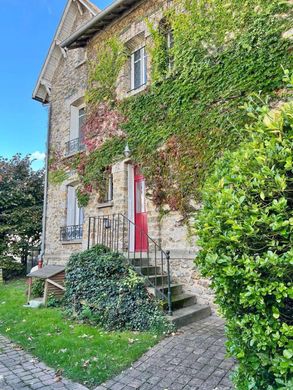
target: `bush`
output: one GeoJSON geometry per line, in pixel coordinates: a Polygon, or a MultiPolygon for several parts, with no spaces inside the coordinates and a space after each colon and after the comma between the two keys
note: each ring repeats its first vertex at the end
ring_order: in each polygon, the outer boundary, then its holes
{"type": "Polygon", "coordinates": [[[34,279],[32,283],[32,290],[31,290],[33,298],[34,297],[43,297],[44,293],[45,280],[41,279],[34,279]]]}
{"type": "Polygon", "coordinates": [[[0,257],[0,267],[3,271],[3,276],[4,280],[9,280],[15,278],[20,277],[25,275],[25,269],[24,265],[20,263],[15,261],[14,258],[8,256],[6,257],[0,257]]]}
{"type": "Polygon", "coordinates": [[[211,278],[217,301],[226,320],[229,353],[237,357],[239,364],[234,377],[237,389],[292,389],[293,351],[290,341],[292,335],[293,307],[292,274],[293,268],[292,232],[293,220],[293,180],[292,157],[293,135],[293,103],[291,102],[263,116],[249,129],[251,134],[250,140],[244,144],[235,152],[227,152],[217,164],[214,174],[209,178],[205,186],[203,208],[198,216],[197,227],[202,249],[197,260],[203,274],[211,278]]]}
{"type": "Polygon", "coordinates": [[[97,246],[91,249],[71,256],[66,271],[66,291],[64,299],[66,306],[81,319],[101,326],[108,330],[120,330],[124,329],[133,330],[144,330],[167,331],[172,328],[164,315],[157,305],[155,301],[150,298],[145,287],[143,278],[139,277],[135,271],[127,263],[125,258],[118,253],[111,252],[106,248],[102,246],[97,246]]]}

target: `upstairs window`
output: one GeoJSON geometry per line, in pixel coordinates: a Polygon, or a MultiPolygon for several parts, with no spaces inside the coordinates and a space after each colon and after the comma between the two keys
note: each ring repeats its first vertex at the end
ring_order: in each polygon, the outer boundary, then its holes
{"type": "Polygon", "coordinates": [[[172,70],[174,66],[174,58],[172,53],[172,49],[174,46],[174,37],[172,29],[171,31],[170,29],[167,33],[166,39],[167,43],[167,52],[168,64],[169,70],[172,70]]]}
{"type": "Polygon", "coordinates": [[[173,50],[172,50],[174,46],[174,36],[172,28],[167,18],[164,18],[160,21],[159,26],[159,31],[163,39],[162,40],[162,44],[161,48],[164,52],[164,63],[161,64],[161,70],[165,73],[172,70],[174,67],[174,59],[173,50]]]}
{"type": "Polygon", "coordinates": [[[83,134],[82,130],[86,120],[86,110],[84,105],[79,106],[71,105],[70,122],[70,138],[66,145],[66,154],[68,155],[84,150],[83,134]]]}
{"type": "Polygon", "coordinates": [[[145,47],[142,48],[134,52],[131,56],[131,89],[134,90],[139,88],[147,83],[147,56],[146,52],[145,47]]]}
{"type": "Polygon", "coordinates": [[[85,107],[83,107],[78,110],[78,126],[79,136],[83,135],[82,134],[82,129],[85,123],[86,119],[86,114],[85,107]]]}

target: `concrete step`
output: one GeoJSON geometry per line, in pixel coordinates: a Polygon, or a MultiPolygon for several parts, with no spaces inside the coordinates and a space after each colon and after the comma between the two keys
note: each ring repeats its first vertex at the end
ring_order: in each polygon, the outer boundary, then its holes
{"type": "MultiPolygon", "coordinates": [[[[183,294],[173,295],[172,296],[172,308],[173,310],[177,310],[182,308],[191,306],[196,304],[197,300],[197,297],[194,295],[186,293],[181,293],[183,294]]],[[[163,308],[166,309],[168,308],[168,303],[166,300],[163,305],[163,308]]]]}
{"type": "Polygon", "coordinates": [[[160,285],[166,285],[167,287],[168,279],[167,275],[163,274],[161,275],[152,275],[147,277],[153,285],[157,286],[160,285]]]}
{"type": "Polygon", "coordinates": [[[174,311],[172,316],[168,316],[169,320],[178,328],[200,320],[206,318],[211,315],[211,310],[210,306],[206,305],[205,305],[196,304],[191,306],[179,309],[174,311]]]}
{"type": "Polygon", "coordinates": [[[161,274],[161,270],[160,267],[150,266],[144,266],[140,267],[135,267],[136,271],[146,276],[150,276],[159,275],[161,274]]]}
{"type": "MultiPolygon", "coordinates": [[[[175,284],[171,284],[171,290],[172,296],[175,295],[179,295],[183,293],[183,285],[173,283],[175,284]]],[[[168,286],[166,285],[163,286],[159,285],[158,284],[157,289],[161,291],[167,296],[168,292],[168,286]]],[[[148,287],[148,289],[149,293],[155,296],[158,296],[158,292],[152,287],[148,287]]]]}
{"type": "Polygon", "coordinates": [[[137,258],[133,259],[133,258],[130,259],[130,263],[135,267],[146,266],[150,265],[151,263],[150,259],[149,259],[145,257],[143,258],[137,258]]]}

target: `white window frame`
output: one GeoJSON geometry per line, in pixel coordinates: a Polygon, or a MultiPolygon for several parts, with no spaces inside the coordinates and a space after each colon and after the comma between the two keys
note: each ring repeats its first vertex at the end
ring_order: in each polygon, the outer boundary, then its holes
{"type": "Polygon", "coordinates": [[[68,185],[67,188],[66,207],[67,205],[66,222],[66,226],[78,226],[83,225],[84,221],[84,209],[79,207],[78,205],[78,201],[76,192],[76,188],[72,185],[68,185]]]}
{"type": "Polygon", "coordinates": [[[106,198],[105,201],[108,202],[112,202],[113,200],[114,191],[113,174],[111,173],[109,173],[107,180],[107,185],[105,197],[106,198]]]}
{"type": "Polygon", "coordinates": [[[167,32],[167,41],[168,59],[168,63],[169,71],[173,71],[172,70],[174,66],[174,59],[171,55],[170,57],[170,49],[171,51],[174,45],[174,37],[172,29],[167,32]]]}
{"type": "Polygon", "coordinates": [[[147,54],[145,46],[134,51],[131,55],[131,90],[135,90],[140,88],[146,84],[147,82],[147,54]],[[141,62],[140,73],[140,78],[141,82],[139,86],[135,86],[135,63],[139,61],[136,61],[135,60],[135,54],[140,51],[140,59],[138,60],[141,62]]]}
{"type": "MultiPolygon", "coordinates": [[[[68,140],[72,141],[73,140],[81,137],[81,130],[79,125],[80,115],[80,110],[85,109],[86,106],[85,103],[83,103],[77,106],[73,104],[70,107],[70,139],[68,140]]],[[[87,113],[83,114],[86,115],[86,114],[87,113]]]]}

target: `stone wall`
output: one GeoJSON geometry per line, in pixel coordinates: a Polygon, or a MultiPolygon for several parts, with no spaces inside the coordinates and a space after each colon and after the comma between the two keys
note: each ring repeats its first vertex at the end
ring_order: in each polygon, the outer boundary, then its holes
{"type": "MultiPolygon", "coordinates": [[[[66,58],[62,58],[55,72],[52,84],[51,97],[51,112],[49,142],[49,149],[50,157],[57,151],[61,158],[65,158],[65,144],[69,140],[70,132],[70,107],[73,102],[84,96],[87,83],[87,68],[86,61],[84,61],[86,53],[85,49],[76,49],[67,52],[66,58]]],[[[48,188],[46,226],[45,253],[44,259],[45,263],[65,264],[72,252],[80,251],[82,247],[82,242],[64,243],[60,243],[60,228],[65,225],[66,217],[66,186],[77,180],[74,175],[61,185],[51,184],[49,179],[48,188]]],[[[81,16],[78,12],[72,31],[74,31],[91,17],[90,12],[86,11],[81,16]]]]}
{"type": "MultiPolygon", "coordinates": [[[[87,248],[87,237],[89,217],[103,216],[121,213],[128,216],[128,167],[131,161],[126,160],[115,164],[112,168],[114,187],[113,201],[101,205],[98,200],[98,194],[93,194],[88,205],[85,209],[85,218],[83,239],[77,242],[61,243],[59,236],[61,226],[65,225],[66,219],[66,186],[77,181],[74,175],[60,186],[49,184],[48,195],[47,228],[45,256],[45,261],[51,263],[66,264],[71,253],[87,248]]],[[[171,251],[171,269],[174,280],[184,284],[187,291],[196,292],[199,302],[212,302],[212,295],[208,287],[208,282],[200,277],[193,264],[198,248],[194,239],[189,240],[187,227],[182,222],[182,218],[177,212],[169,212],[162,217],[151,200],[147,198],[148,229],[149,235],[165,249],[171,251]]],[[[52,103],[50,145],[51,150],[57,149],[64,151],[65,143],[69,138],[70,105],[75,101],[83,96],[86,88],[87,74],[86,64],[80,64],[81,52],[77,49],[68,52],[68,56],[62,60],[55,74],[51,97],[52,103]]],[[[163,15],[163,10],[168,7],[169,1],[148,0],[142,2],[131,11],[97,35],[89,44],[87,50],[87,57],[92,60],[97,55],[99,44],[115,34],[131,49],[137,49],[136,45],[149,44],[150,36],[145,21],[146,17],[154,21],[159,22],[163,15]]],[[[126,98],[135,92],[129,92],[129,66],[126,64],[117,83],[118,98],[126,98]]],[[[151,64],[149,60],[148,65],[148,74],[150,79],[151,64]]]]}

